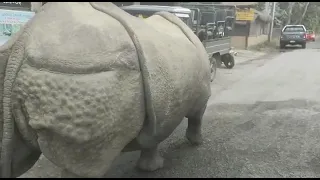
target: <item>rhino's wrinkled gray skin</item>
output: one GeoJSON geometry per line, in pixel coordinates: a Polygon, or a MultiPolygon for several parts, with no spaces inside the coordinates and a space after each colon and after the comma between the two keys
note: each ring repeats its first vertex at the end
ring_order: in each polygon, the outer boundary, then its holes
{"type": "Polygon", "coordinates": [[[64,2],[62,3],[47,3],[39,13],[12,39],[0,49],[0,77],[1,125],[3,130],[1,152],[1,166],[2,177],[17,177],[30,168],[38,158],[41,152],[51,161],[62,169],[62,177],[102,177],[108,169],[115,158],[123,151],[142,150],[138,165],[143,170],[152,171],[163,167],[163,160],[158,153],[157,145],[171,134],[184,117],[188,118],[187,138],[193,143],[201,143],[201,120],[211,93],[209,61],[205,50],[201,43],[193,33],[180,19],[169,13],[159,13],[145,20],[131,16],[109,2],[94,3],[82,2],[73,3],[64,2]]]}
{"type": "Polygon", "coordinates": [[[22,30],[15,34],[7,43],[0,47],[0,128],[2,131],[0,134],[1,141],[0,142],[1,151],[0,168],[0,177],[16,177],[27,171],[38,159],[41,153],[39,148],[37,147],[36,139],[33,137],[36,133],[27,133],[31,129],[28,127],[24,128],[28,122],[24,121],[25,117],[19,118],[22,114],[21,109],[13,108],[15,106],[12,102],[11,93],[14,82],[21,63],[24,58],[24,42],[26,35],[23,28],[22,30]],[[35,146],[28,140],[35,139],[34,141],[35,146]],[[16,115],[16,119],[12,119],[12,115],[16,115]],[[17,122],[19,126],[15,126],[17,122]],[[15,111],[15,114],[11,113],[15,111]]]}

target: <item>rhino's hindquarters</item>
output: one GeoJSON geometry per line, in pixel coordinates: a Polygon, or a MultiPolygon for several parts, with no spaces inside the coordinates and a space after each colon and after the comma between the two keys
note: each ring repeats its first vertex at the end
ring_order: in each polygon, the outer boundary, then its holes
{"type": "Polygon", "coordinates": [[[37,132],[40,149],[47,158],[58,166],[80,176],[87,177],[100,177],[105,173],[116,156],[120,153],[124,146],[137,136],[142,127],[145,114],[140,72],[126,69],[114,71],[102,72],[95,74],[64,74],[51,72],[37,69],[26,64],[22,66],[17,78],[17,83],[14,89],[14,94],[23,100],[27,110],[30,126],[37,132]]]}

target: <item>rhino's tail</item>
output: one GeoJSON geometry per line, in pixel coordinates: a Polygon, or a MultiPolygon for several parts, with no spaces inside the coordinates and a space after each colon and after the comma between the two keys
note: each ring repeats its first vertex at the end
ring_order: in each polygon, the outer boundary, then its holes
{"type": "Polygon", "coordinates": [[[146,115],[144,122],[143,128],[140,133],[137,140],[139,144],[142,148],[148,148],[155,147],[158,141],[155,139],[157,132],[156,133],[157,125],[157,121],[152,100],[150,85],[149,81],[150,77],[148,70],[145,56],[140,43],[133,29],[126,18],[127,14],[119,8],[110,2],[106,3],[106,2],[101,3],[97,2],[90,2],[91,6],[95,9],[108,15],[112,17],[121,23],[128,33],[136,49],[141,73],[142,77],[143,88],[145,101],[146,115]]]}

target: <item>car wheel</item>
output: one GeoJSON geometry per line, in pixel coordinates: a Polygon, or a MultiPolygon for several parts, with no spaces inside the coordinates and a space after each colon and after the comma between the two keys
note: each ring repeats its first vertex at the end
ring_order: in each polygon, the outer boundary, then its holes
{"type": "Polygon", "coordinates": [[[281,43],[280,44],[280,49],[284,49],[285,48],[285,44],[281,43]]]}
{"type": "Polygon", "coordinates": [[[315,42],[315,39],[311,40],[314,42],[315,42]]]}
{"type": "Polygon", "coordinates": [[[304,43],[302,44],[301,45],[304,50],[306,47],[306,43],[304,43]]]}

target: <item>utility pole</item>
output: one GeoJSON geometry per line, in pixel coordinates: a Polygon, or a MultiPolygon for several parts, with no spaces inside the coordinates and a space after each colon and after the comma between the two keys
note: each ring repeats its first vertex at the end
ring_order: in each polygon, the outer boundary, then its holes
{"type": "Polygon", "coordinates": [[[270,27],[269,32],[268,38],[268,42],[270,42],[272,38],[273,27],[274,23],[275,13],[276,2],[272,2],[272,10],[271,14],[272,18],[271,23],[269,27],[270,27]]]}

